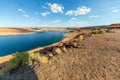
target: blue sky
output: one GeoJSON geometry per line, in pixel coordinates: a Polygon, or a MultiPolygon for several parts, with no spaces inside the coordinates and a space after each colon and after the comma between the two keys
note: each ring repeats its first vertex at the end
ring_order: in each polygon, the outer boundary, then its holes
{"type": "Polygon", "coordinates": [[[0,26],[3,27],[20,27],[39,26],[62,26],[60,27],[69,26],[87,26],[100,25],[104,25],[114,23],[120,23],[120,0],[0,0],[0,26]]]}

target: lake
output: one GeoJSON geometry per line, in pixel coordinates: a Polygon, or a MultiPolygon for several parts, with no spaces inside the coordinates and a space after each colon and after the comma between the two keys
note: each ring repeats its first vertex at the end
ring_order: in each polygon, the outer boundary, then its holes
{"type": "Polygon", "coordinates": [[[0,36],[0,56],[3,56],[11,54],[17,52],[21,52],[26,51],[39,47],[41,47],[45,46],[58,42],[63,39],[63,35],[66,33],[59,31],[42,31],[42,32],[31,34],[25,34],[10,36],[0,36]]]}

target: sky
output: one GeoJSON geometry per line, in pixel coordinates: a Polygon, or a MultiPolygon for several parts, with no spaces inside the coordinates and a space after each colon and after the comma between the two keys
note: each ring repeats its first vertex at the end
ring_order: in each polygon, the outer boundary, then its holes
{"type": "Polygon", "coordinates": [[[54,27],[52,26],[62,27],[79,26],[81,27],[99,25],[106,25],[114,23],[120,23],[120,0],[0,0],[0,26],[3,27],[26,27],[33,26],[38,27],[43,26],[47,26],[54,27]]]}

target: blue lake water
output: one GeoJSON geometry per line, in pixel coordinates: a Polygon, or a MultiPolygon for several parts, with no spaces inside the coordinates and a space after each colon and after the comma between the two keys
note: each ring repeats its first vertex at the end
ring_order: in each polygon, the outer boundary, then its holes
{"type": "Polygon", "coordinates": [[[41,31],[43,32],[32,34],[26,34],[11,36],[0,36],[0,56],[3,56],[11,54],[17,52],[21,52],[30,50],[35,48],[49,45],[60,41],[61,40],[62,40],[64,32],[56,31],[41,31]]]}

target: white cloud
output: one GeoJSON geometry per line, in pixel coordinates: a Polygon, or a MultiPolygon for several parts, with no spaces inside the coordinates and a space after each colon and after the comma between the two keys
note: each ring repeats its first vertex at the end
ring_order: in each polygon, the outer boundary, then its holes
{"type": "Polygon", "coordinates": [[[81,6],[79,7],[75,10],[71,10],[67,11],[65,15],[74,16],[84,15],[90,12],[91,10],[91,8],[87,8],[86,6],[81,6]]]}
{"type": "Polygon", "coordinates": [[[50,4],[52,3],[46,3],[50,8],[53,13],[63,13],[64,7],[56,3],[50,4]]]}
{"type": "Polygon", "coordinates": [[[74,15],[74,11],[70,10],[68,11],[67,12],[65,15],[69,15],[70,16],[74,15]]]}
{"type": "Polygon", "coordinates": [[[77,26],[81,27],[86,25],[87,23],[82,21],[74,20],[76,21],[72,20],[69,20],[68,22],[68,26],[77,27],[77,26]]]}
{"type": "Polygon", "coordinates": [[[71,20],[77,20],[77,18],[73,17],[71,18],[69,19],[71,20]]]}
{"type": "Polygon", "coordinates": [[[26,11],[22,9],[19,9],[17,10],[23,13],[26,13],[26,11]]]}
{"type": "Polygon", "coordinates": [[[47,11],[48,12],[44,12],[40,14],[44,17],[45,17],[51,13],[47,11]]]}
{"type": "Polygon", "coordinates": [[[101,16],[97,15],[91,15],[88,17],[93,18],[99,18],[101,16]]]}
{"type": "Polygon", "coordinates": [[[52,22],[57,23],[61,22],[61,20],[55,20],[52,22]]]}
{"type": "Polygon", "coordinates": [[[113,14],[114,13],[120,12],[118,11],[120,10],[115,7],[113,7],[112,10],[113,14]]]}
{"type": "Polygon", "coordinates": [[[27,18],[30,16],[26,14],[23,16],[27,18]]]}

